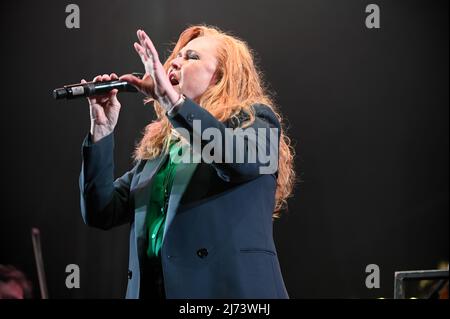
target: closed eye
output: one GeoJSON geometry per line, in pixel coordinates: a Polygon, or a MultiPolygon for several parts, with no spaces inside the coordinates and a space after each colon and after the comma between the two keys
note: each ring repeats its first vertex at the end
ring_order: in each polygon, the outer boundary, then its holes
{"type": "Polygon", "coordinates": [[[195,51],[191,50],[187,50],[186,53],[186,59],[193,59],[198,60],[199,58],[198,54],[195,51]]]}
{"type": "Polygon", "coordinates": [[[187,56],[189,57],[188,58],[190,59],[199,60],[199,56],[196,54],[191,54],[187,56]]]}
{"type": "MultiPolygon", "coordinates": [[[[191,50],[187,50],[184,55],[184,59],[190,59],[199,60],[200,58],[198,54],[195,51],[191,50]]],[[[177,57],[181,57],[182,56],[182,52],[180,51],[177,55],[177,57]]]]}

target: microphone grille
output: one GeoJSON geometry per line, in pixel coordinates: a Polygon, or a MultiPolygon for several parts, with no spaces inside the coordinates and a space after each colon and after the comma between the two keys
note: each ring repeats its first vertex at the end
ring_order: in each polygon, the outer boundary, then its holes
{"type": "Polygon", "coordinates": [[[61,99],[67,97],[67,90],[64,88],[57,88],[59,89],[54,89],[53,91],[53,95],[54,99],[61,99]]]}

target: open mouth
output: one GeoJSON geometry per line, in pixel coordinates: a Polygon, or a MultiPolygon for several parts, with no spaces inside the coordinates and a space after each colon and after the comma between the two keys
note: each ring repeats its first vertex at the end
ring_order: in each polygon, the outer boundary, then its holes
{"type": "Polygon", "coordinates": [[[169,75],[169,79],[172,85],[174,86],[179,85],[179,82],[174,73],[172,73],[169,75]]]}

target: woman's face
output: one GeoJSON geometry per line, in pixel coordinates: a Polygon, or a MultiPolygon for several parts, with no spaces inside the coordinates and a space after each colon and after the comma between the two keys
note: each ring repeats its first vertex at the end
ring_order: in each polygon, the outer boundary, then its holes
{"type": "Polygon", "coordinates": [[[169,78],[172,84],[178,92],[182,93],[187,97],[193,100],[198,100],[208,88],[208,87],[216,82],[215,75],[217,67],[217,52],[218,40],[211,37],[198,37],[187,43],[179,52],[175,58],[171,61],[168,73],[169,78]]]}

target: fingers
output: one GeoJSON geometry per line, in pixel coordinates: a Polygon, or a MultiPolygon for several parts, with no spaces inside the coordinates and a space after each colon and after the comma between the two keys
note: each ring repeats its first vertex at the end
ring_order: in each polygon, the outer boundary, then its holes
{"type": "Polygon", "coordinates": [[[154,76],[154,64],[155,66],[154,59],[149,57],[148,56],[146,50],[140,45],[138,43],[134,43],[134,46],[136,51],[139,55],[144,66],[146,73],[151,74],[149,75],[154,76]]]}
{"type": "Polygon", "coordinates": [[[143,64],[145,64],[147,62],[148,58],[146,54],[144,49],[139,44],[135,42],[134,45],[134,47],[136,51],[140,57],[143,64]]]}
{"type": "Polygon", "coordinates": [[[145,67],[146,73],[150,74],[153,78],[155,75],[155,71],[162,68],[161,62],[159,60],[159,56],[157,50],[148,36],[143,30],[137,30],[137,34],[140,44],[136,43],[134,45],[136,51],[138,52],[145,67]]]}
{"type": "Polygon", "coordinates": [[[124,80],[130,83],[131,84],[136,85],[140,83],[140,79],[131,74],[127,74],[120,76],[120,80],[124,80]]]}
{"type": "Polygon", "coordinates": [[[126,81],[137,88],[137,89],[141,91],[143,90],[142,81],[142,80],[135,76],[131,74],[125,74],[120,77],[120,80],[126,81]]]}
{"type": "MultiPolygon", "coordinates": [[[[81,84],[84,84],[88,82],[84,79],[81,79],[81,84]]],[[[90,99],[88,96],[87,99],[89,102],[90,105],[91,103],[90,104],[90,99]]]]}
{"type": "Polygon", "coordinates": [[[131,74],[125,74],[120,77],[120,80],[122,80],[126,81],[132,85],[145,95],[148,96],[154,97],[155,95],[155,91],[154,93],[155,86],[153,78],[148,74],[147,74],[141,79],[131,74]]]}
{"type": "Polygon", "coordinates": [[[137,36],[140,43],[140,48],[141,46],[142,50],[147,57],[149,57],[151,56],[151,52],[146,52],[145,47],[145,39],[142,35],[142,31],[140,30],[137,31],[137,36]]]}
{"type": "Polygon", "coordinates": [[[113,90],[109,92],[109,97],[111,101],[114,104],[112,105],[116,105],[120,104],[117,98],[117,96],[118,90],[116,89],[113,90]]]}
{"type": "Polygon", "coordinates": [[[155,62],[159,62],[159,56],[157,51],[153,43],[147,34],[142,30],[138,30],[138,38],[140,39],[141,45],[145,50],[148,56],[152,58],[155,62]]]}
{"type": "Polygon", "coordinates": [[[146,51],[143,38],[142,38],[141,34],[141,30],[138,30],[137,32],[137,36],[140,43],[141,44],[135,43],[134,45],[135,49],[138,53],[140,55],[141,59],[144,64],[150,59],[152,59],[151,57],[151,53],[146,51]]]}
{"type": "MultiPolygon", "coordinates": [[[[110,99],[114,102],[118,102],[116,95],[117,95],[118,91],[119,90],[115,89],[109,92],[109,93],[105,95],[91,96],[87,98],[90,102],[93,101],[101,103],[105,103],[110,99]]],[[[93,82],[95,82],[110,81],[119,79],[118,75],[115,73],[110,73],[112,74],[107,75],[109,74],[98,75],[94,77],[93,82]]],[[[82,84],[87,83],[85,79],[82,79],[81,82],[82,84]]]]}
{"type": "Polygon", "coordinates": [[[172,88],[171,84],[163,67],[159,60],[159,56],[157,50],[148,36],[143,30],[137,30],[137,36],[139,41],[134,43],[135,51],[138,53],[145,68],[146,74],[143,79],[136,78],[130,75],[122,76],[121,79],[125,80],[139,89],[143,93],[148,96],[152,96],[152,98],[156,98],[159,93],[163,94],[166,91],[167,87],[172,88]]]}
{"type": "MultiPolygon", "coordinates": [[[[94,77],[93,82],[97,82],[106,81],[116,80],[120,78],[114,73],[109,74],[111,75],[106,74],[100,75],[96,75],[98,76],[94,77]]],[[[83,83],[86,83],[85,79],[81,80],[85,82],[81,82],[83,83]]]]}

